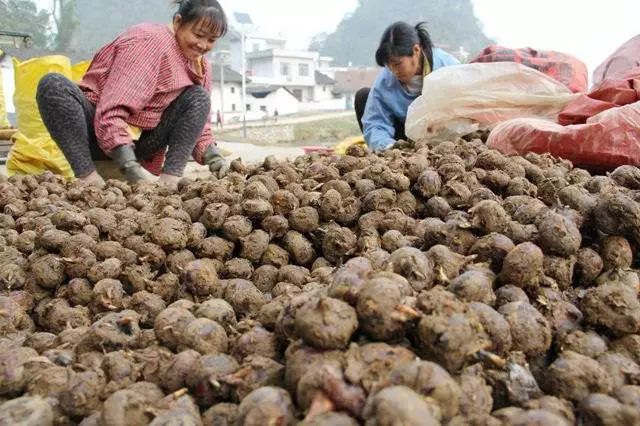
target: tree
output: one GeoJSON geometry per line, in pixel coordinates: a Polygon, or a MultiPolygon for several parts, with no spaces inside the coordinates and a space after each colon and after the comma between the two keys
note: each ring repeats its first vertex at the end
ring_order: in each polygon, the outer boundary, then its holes
{"type": "Polygon", "coordinates": [[[21,32],[30,34],[35,47],[43,48],[47,47],[49,40],[49,13],[43,10],[39,11],[34,2],[30,0],[0,0],[0,29],[7,31],[21,32]]]}
{"type": "Polygon", "coordinates": [[[473,54],[492,42],[484,33],[474,13],[471,0],[360,0],[359,5],[353,14],[344,18],[334,33],[329,34],[321,50],[321,54],[333,57],[337,65],[354,65],[367,66],[375,64],[374,54],[384,29],[395,21],[404,21],[414,24],[421,21],[427,22],[434,44],[454,54],[461,48],[473,54]]]}
{"type": "Polygon", "coordinates": [[[171,21],[173,11],[169,0],[111,0],[107,1],[85,0],[75,0],[75,20],[80,23],[73,32],[69,45],[72,50],[79,52],[86,52],[89,57],[104,45],[111,41],[126,28],[144,22],[153,22],[167,24],[171,21]]]}
{"type": "Polygon", "coordinates": [[[56,33],[54,41],[54,46],[56,50],[65,51],[69,49],[73,34],[74,31],[78,24],[78,22],[75,17],[76,5],[76,0],[53,0],[53,9],[51,14],[56,27],[56,33]]]}
{"type": "Polygon", "coordinates": [[[323,32],[316,34],[311,40],[310,44],[308,48],[309,51],[319,52],[323,50],[326,42],[326,40],[329,35],[327,32],[323,32]]]}

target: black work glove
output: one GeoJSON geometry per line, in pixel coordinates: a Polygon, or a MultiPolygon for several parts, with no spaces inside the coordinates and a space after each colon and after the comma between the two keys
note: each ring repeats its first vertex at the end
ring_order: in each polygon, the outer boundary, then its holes
{"type": "Polygon", "coordinates": [[[133,145],[121,145],[110,152],[110,156],[118,166],[121,172],[129,183],[134,183],[146,180],[148,177],[143,168],[137,160],[134,151],[133,145]]]}
{"type": "Polygon", "coordinates": [[[224,177],[229,169],[229,164],[225,159],[220,153],[217,147],[210,145],[207,149],[204,154],[203,159],[204,164],[208,166],[212,174],[216,175],[219,178],[224,177]]]}
{"type": "Polygon", "coordinates": [[[398,140],[397,140],[394,146],[394,148],[399,149],[410,149],[416,146],[415,145],[412,141],[408,140],[400,139],[398,140]]]}

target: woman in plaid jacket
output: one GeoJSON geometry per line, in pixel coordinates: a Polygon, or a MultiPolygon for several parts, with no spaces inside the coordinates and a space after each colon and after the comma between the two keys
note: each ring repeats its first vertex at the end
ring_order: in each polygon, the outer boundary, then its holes
{"type": "Polygon", "coordinates": [[[40,81],[37,93],[38,106],[44,123],[69,162],[77,178],[100,185],[105,182],[95,169],[94,160],[113,159],[129,182],[144,180],[147,176],[143,168],[160,177],[160,181],[175,186],[183,173],[190,155],[199,163],[208,165],[212,172],[219,172],[227,166],[218,150],[211,130],[210,109],[211,71],[206,55],[227,31],[227,18],[217,0],[176,0],[178,8],[171,26],[152,24],[141,24],[128,29],[96,54],[82,82],[78,86],[60,74],[48,74],[40,81]]]}

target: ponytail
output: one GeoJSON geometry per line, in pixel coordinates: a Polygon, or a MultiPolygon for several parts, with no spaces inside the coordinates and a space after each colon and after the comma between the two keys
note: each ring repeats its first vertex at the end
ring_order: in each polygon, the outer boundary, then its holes
{"type": "Polygon", "coordinates": [[[419,22],[414,28],[420,40],[420,44],[424,55],[429,64],[431,69],[433,69],[433,47],[430,35],[427,29],[427,22],[419,22]]]}
{"type": "Polygon", "coordinates": [[[392,57],[413,56],[413,47],[416,43],[421,46],[424,56],[433,69],[433,48],[430,35],[425,22],[421,22],[413,27],[404,22],[396,22],[388,27],[384,32],[381,38],[379,46],[376,52],[376,61],[379,66],[383,67],[387,65],[392,57]]]}

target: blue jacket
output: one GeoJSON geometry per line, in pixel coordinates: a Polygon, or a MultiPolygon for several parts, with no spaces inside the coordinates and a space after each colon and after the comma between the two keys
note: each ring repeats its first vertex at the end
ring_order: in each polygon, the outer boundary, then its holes
{"type": "MultiPolygon", "coordinates": [[[[404,89],[400,82],[386,66],[377,78],[369,94],[362,121],[365,140],[370,149],[377,151],[385,150],[395,143],[394,136],[395,132],[394,125],[395,120],[405,121],[409,105],[418,97],[410,94],[404,89]]],[[[456,58],[439,48],[433,48],[433,71],[446,66],[456,65],[460,63],[456,58]]]]}

